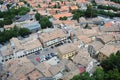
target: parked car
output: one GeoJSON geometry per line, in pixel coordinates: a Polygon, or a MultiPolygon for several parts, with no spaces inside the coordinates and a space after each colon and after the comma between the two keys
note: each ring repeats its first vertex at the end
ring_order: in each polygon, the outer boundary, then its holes
{"type": "Polygon", "coordinates": [[[41,52],[37,51],[36,50],[35,55],[39,55],[40,53],[41,52]]]}
{"type": "Polygon", "coordinates": [[[45,51],[48,51],[50,49],[46,48],[45,47],[45,51]]]}
{"type": "Polygon", "coordinates": [[[51,58],[52,58],[52,57],[49,53],[47,56],[51,58]]]}
{"type": "Polygon", "coordinates": [[[50,60],[48,59],[52,58],[48,55],[46,55],[45,58],[46,60],[50,60]]]}
{"type": "Polygon", "coordinates": [[[50,53],[50,54],[52,57],[57,56],[55,53],[50,53]]]}
{"type": "Polygon", "coordinates": [[[45,55],[44,55],[39,58],[41,59],[40,62],[42,62],[46,60],[45,58],[45,55]]]}

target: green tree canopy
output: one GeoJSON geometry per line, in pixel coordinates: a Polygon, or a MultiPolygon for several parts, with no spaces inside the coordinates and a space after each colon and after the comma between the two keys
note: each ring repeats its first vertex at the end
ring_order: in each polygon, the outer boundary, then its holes
{"type": "Polygon", "coordinates": [[[48,27],[49,28],[53,27],[52,26],[52,24],[49,20],[50,16],[43,16],[38,13],[36,13],[35,16],[36,20],[39,21],[40,25],[41,23],[41,28],[44,29],[48,27]]]}
{"type": "Polygon", "coordinates": [[[18,10],[18,15],[25,15],[28,11],[29,13],[30,9],[26,7],[20,7],[18,10]]]}
{"type": "Polygon", "coordinates": [[[52,23],[50,22],[48,17],[44,16],[39,20],[40,25],[41,23],[41,28],[44,29],[48,27],[49,28],[53,27],[52,26],[52,23]]]}
{"type": "Polygon", "coordinates": [[[83,16],[85,16],[85,11],[81,10],[76,10],[72,12],[73,14],[73,18],[71,19],[76,20],[79,22],[79,18],[83,16]]]}
{"type": "MultiPolygon", "coordinates": [[[[120,55],[118,55],[118,53],[116,54],[111,54],[109,58],[106,59],[101,62],[101,65],[106,72],[110,70],[117,69],[118,69],[120,73],[120,55]]],[[[120,53],[119,53],[119,54],[120,54],[120,53]]]]}
{"type": "Polygon", "coordinates": [[[110,0],[116,3],[119,3],[120,5],[120,0],[110,0]]]}
{"type": "Polygon", "coordinates": [[[23,37],[31,33],[29,30],[30,29],[23,28],[19,28],[15,26],[16,27],[9,29],[11,30],[6,30],[2,32],[0,32],[0,43],[4,42],[9,41],[12,37],[23,36],[23,37]]]}
{"type": "Polygon", "coordinates": [[[90,74],[87,72],[85,72],[79,75],[75,75],[71,80],[94,80],[91,76],[90,78],[90,74]]]}
{"type": "Polygon", "coordinates": [[[0,28],[4,27],[4,21],[0,20],[0,28]]]}
{"type": "Polygon", "coordinates": [[[120,71],[119,73],[118,69],[114,69],[109,71],[105,74],[105,76],[104,80],[120,80],[120,71]]]}
{"type": "Polygon", "coordinates": [[[60,17],[59,20],[67,20],[67,17],[65,15],[64,17],[60,17]]]}
{"type": "Polygon", "coordinates": [[[10,9],[9,10],[4,12],[0,12],[0,18],[4,18],[3,23],[6,25],[12,24],[12,22],[13,22],[16,15],[24,15],[30,11],[30,9],[26,7],[21,7],[17,9],[14,7],[10,9]]]}
{"type": "Polygon", "coordinates": [[[23,37],[31,33],[29,29],[25,28],[20,28],[19,33],[19,35],[23,36],[23,37]]]}
{"type": "Polygon", "coordinates": [[[100,9],[111,10],[116,11],[120,10],[120,9],[116,7],[110,6],[98,5],[99,10],[100,9]]]}
{"type": "Polygon", "coordinates": [[[92,0],[91,2],[93,6],[97,6],[97,2],[96,4],[95,0],[92,0]]]}
{"type": "Polygon", "coordinates": [[[38,13],[37,14],[36,12],[35,17],[37,21],[41,19],[39,18],[43,17],[38,13]]]}
{"type": "Polygon", "coordinates": [[[104,80],[104,76],[105,74],[103,70],[99,68],[97,68],[92,77],[96,80],[104,80]]]}
{"type": "Polygon", "coordinates": [[[89,18],[97,17],[97,10],[94,10],[92,6],[90,4],[89,6],[88,4],[87,9],[85,13],[85,15],[88,19],[89,18]]]}

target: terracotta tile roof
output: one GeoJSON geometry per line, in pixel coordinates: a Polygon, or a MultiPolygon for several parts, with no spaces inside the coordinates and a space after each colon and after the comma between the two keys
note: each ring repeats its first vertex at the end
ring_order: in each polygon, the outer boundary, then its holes
{"type": "Polygon", "coordinates": [[[101,28],[101,31],[108,32],[120,32],[120,28],[119,23],[113,23],[113,25],[109,27],[105,27],[101,28]]]}
{"type": "Polygon", "coordinates": [[[55,19],[59,19],[61,17],[65,17],[63,16],[70,17],[73,15],[70,13],[62,13],[60,14],[53,15],[54,20],[55,19]]]}
{"type": "Polygon", "coordinates": [[[13,54],[13,51],[9,43],[7,46],[1,48],[0,53],[2,56],[7,56],[13,54]]]}
{"type": "Polygon", "coordinates": [[[64,24],[67,25],[73,25],[77,24],[77,21],[75,20],[66,20],[61,22],[64,24]]]}
{"type": "Polygon", "coordinates": [[[8,80],[27,80],[27,78],[24,74],[21,74],[14,76],[15,75],[8,77],[8,80]]]}
{"type": "Polygon", "coordinates": [[[66,44],[65,44],[61,46],[58,47],[58,52],[63,55],[67,53],[74,52],[72,51],[77,51],[77,46],[76,46],[72,43],[68,43],[66,44]]]}
{"type": "Polygon", "coordinates": [[[70,9],[73,10],[77,10],[79,8],[76,6],[70,6],[70,9]]]}
{"type": "Polygon", "coordinates": [[[92,39],[88,37],[90,36],[85,35],[78,35],[77,38],[85,43],[89,43],[93,40],[92,39]]]}
{"type": "MultiPolygon", "coordinates": [[[[11,60],[6,63],[8,65],[8,69],[11,73],[15,79],[15,80],[19,80],[20,79],[21,80],[22,80],[21,77],[25,77],[23,76],[34,70],[35,67],[34,66],[32,62],[25,57],[22,58],[14,60],[11,60]],[[19,78],[19,79],[18,79],[18,78],[19,78]]],[[[14,79],[13,78],[13,80],[14,80],[14,79]]],[[[24,79],[23,78],[23,80],[24,80],[24,79]]]]}
{"type": "Polygon", "coordinates": [[[92,46],[94,46],[92,47],[96,50],[94,51],[99,51],[103,46],[104,48],[104,44],[102,42],[98,41],[94,41],[94,42],[87,44],[92,46]]]}
{"type": "Polygon", "coordinates": [[[84,3],[89,4],[91,3],[87,0],[76,0],[76,2],[80,3],[84,3]]]}
{"type": "Polygon", "coordinates": [[[120,47],[118,47],[114,45],[108,45],[106,44],[101,50],[100,48],[100,52],[108,57],[113,53],[116,53],[119,49],[120,51],[120,47]]]}
{"type": "Polygon", "coordinates": [[[15,46],[15,51],[17,51],[23,49],[23,48],[20,43],[20,42],[17,38],[13,37],[14,38],[10,39],[11,45],[14,46],[15,46]]]}
{"type": "Polygon", "coordinates": [[[62,79],[64,80],[68,80],[72,79],[74,75],[78,75],[80,73],[78,68],[77,70],[76,68],[76,70],[68,72],[67,74],[63,75],[62,79]]]}
{"type": "Polygon", "coordinates": [[[60,29],[55,29],[57,30],[53,30],[53,31],[40,34],[40,39],[44,42],[50,41],[54,39],[66,37],[68,35],[66,34],[60,29]]]}
{"type": "Polygon", "coordinates": [[[69,6],[61,6],[60,12],[61,10],[61,12],[65,11],[69,11],[69,6]]]}
{"type": "Polygon", "coordinates": [[[51,66],[49,69],[50,73],[53,75],[55,75],[59,73],[60,70],[61,72],[61,69],[57,66],[51,66]]]}
{"type": "Polygon", "coordinates": [[[43,8],[47,8],[48,6],[49,5],[43,3],[39,5],[43,8]]]}
{"type": "Polygon", "coordinates": [[[19,7],[20,6],[23,6],[25,4],[22,2],[18,2],[19,7]]]}
{"type": "Polygon", "coordinates": [[[40,77],[44,77],[43,76],[38,70],[35,70],[33,71],[26,76],[30,76],[28,77],[32,80],[36,80],[40,77]]]}
{"type": "Polygon", "coordinates": [[[83,34],[86,35],[91,36],[95,36],[99,34],[99,32],[100,32],[98,27],[92,27],[92,29],[82,29],[83,34]]]}
{"type": "Polygon", "coordinates": [[[90,62],[91,62],[92,58],[91,59],[89,52],[88,54],[88,49],[86,48],[81,48],[76,56],[73,57],[73,62],[78,63],[86,67],[87,67],[90,62]]]}
{"type": "Polygon", "coordinates": [[[71,61],[70,61],[66,64],[65,64],[67,68],[71,71],[73,71],[77,69],[78,69],[76,65],[71,61]]]}
{"type": "Polygon", "coordinates": [[[99,39],[103,40],[104,43],[106,43],[114,40],[114,36],[111,34],[104,34],[100,36],[97,36],[97,38],[101,38],[99,39]]]}
{"type": "Polygon", "coordinates": [[[48,63],[44,62],[41,63],[36,66],[36,69],[40,71],[45,77],[51,77],[53,75],[49,72],[48,68],[49,70],[50,65],[48,63]]]}
{"type": "Polygon", "coordinates": [[[29,41],[23,44],[22,45],[24,49],[25,50],[29,50],[40,47],[42,46],[39,40],[38,39],[34,39],[34,40],[29,41]]]}

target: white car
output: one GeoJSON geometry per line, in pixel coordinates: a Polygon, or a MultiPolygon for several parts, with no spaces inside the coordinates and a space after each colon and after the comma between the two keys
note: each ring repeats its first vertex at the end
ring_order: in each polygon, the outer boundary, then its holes
{"type": "Polygon", "coordinates": [[[46,60],[45,57],[45,55],[41,55],[43,56],[40,56],[40,62],[42,62],[46,60]]]}

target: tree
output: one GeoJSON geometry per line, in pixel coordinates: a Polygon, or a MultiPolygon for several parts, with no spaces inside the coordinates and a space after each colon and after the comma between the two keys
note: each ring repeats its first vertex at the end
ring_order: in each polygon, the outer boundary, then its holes
{"type": "Polygon", "coordinates": [[[67,20],[67,17],[65,16],[64,15],[63,20],[67,20]]]}
{"type": "Polygon", "coordinates": [[[14,33],[12,32],[12,30],[5,30],[5,32],[4,32],[4,36],[3,36],[7,42],[9,39],[13,37],[14,33]],[[5,37],[4,36],[5,36],[5,37]]]}
{"type": "Polygon", "coordinates": [[[109,11],[107,12],[103,10],[99,10],[98,13],[99,14],[107,16],[111,18],[114,17],[120,17],[120,14],[118,13],[114,13],[109,11]]]}
{"type": "Polygon", "coordinates": [[[92,5],[95,6],[98,4],[94,1],[96,0],[92,0],[92,5]]]}
{"type": "Polygon", "coordinates": [[[67,17],[65,15],[64,17],[60,17],[59,20],[67,20],[67,17]]]}
{"type": "Polygon", "coordinates": [[[87,72],[85,72],[79,75],[75,75],[71,80],[94,80],[91,76],[90,78],[90,74],[87,72]]]}
{"type": "Polygon", "coordinates": [[[64,18],[60,17],[59,20],[62,20],[64,18]]]}
{"type": "Polygon", "coordinates": [[[110,0],[116,3],[119,3],[120,5],[120,1],[118,0],[110,0]]]}
{"type": "Polygon", "coordinates": [[[48,27],[49,28],[53,27],[52,26],[52,23],[50,22],[48,17],[45,16],[43,17],[39,20],[40,25],[41,23],[41,28],[44,29],[48,27]]]}
{"type": "Polygon", "coordinates": [[[39,21],[41,17],[42,16],[38,13],[36,13],[35,16],[36,20],[39,21]]]}
{"type": "Polygon", "coordinates": [[[99,68],[97,68],[93,75],[94,79],[97,80],[104,80],[104,76],[105,74],[103,70],[99,68]]]}
{"type": "Polygon", "coordinates": [[[99,10],[100,9],[111,10],[116,11],[120,10],[119,8],[112,6],[110,6],[98,5],[99,10]]]}
{"type": "Polygon", "coordinates": [[[106,59],[101,62],[101,65],[106,72],[110,70],[117,69],[118,69],[120,73],[120,55],[117,54],[119,53],[116,54],[111,54],[109,58],[106,59]]]}
{"type": "Polygon", "coordinates": [[[30,11],[30,9],[26,7],[21,7],[19,8],[18,9],[18,15],[24,15],[30,11]]]}
{"type": "MultiPolygon", "coordinates": [[[[4,18],[3,23],[6,25],[12,24],[13,21],[16,15],[25,15],[28,11],[29,13],[30,9],[26,7],[21,7],[17,9],[16,10],[14,6],[13,8],[9,9],[9,10],[4,12],[0,12],[0,18],[4,18]],[[8,16],[8,14],[9,14],[9,15],[8,16]]],[[[9,5],[8,5],[9,7],[11,6],[9,5]]],[[[2,25],[3,25],[3,24],[2,23],[2,25]]]]}
{"type": "Polygon", "coordinates": [[[40,24],[42,29],[44,29],[48,27],[49,28],[53,27],[52,26],[52,24],[49,20],[50,17],[48,16],[42,16],[38,13],[36,13],[35,16],[36,20],[39,21],[40,24]]]}
{"type": "Polygon", "coordinates": [[[87,11],[86,9],[85,15],[88,19],[89,18],[97,17],[97,11],[93,9],[94,8],[90,5],[88,6],[87,7],[87,11]]]}
{"type": "Polygon", "coordinates": [[[0,19],[0,28],[4,27],[4,21],[1,21],[0,19]]]}
{"type": "Polygon", "coordinates": [[[12,24],[12,20],[9,18],[5,18],[4,20],[4,24],[7,25],[8,25],[12,24]]]}
{"type": "Polygon", "coordinates": [[[23,37],[31,33],[29,29],[25,28],[20,28],[19,32],[19,36],[20,35],[23,37]]]}
{"type": "Polygon", "coordinates": [[[0,32],[0,43],[4,42],[5,40],[4,35],[3,37],[4,33],[5,32],[0,32]]]}
{"type": "Polygon", "coordinates": [[[83,16],[85,16],[85,11],[80,10],[76,10],[72,12],[73,14],[73,18],[71,19],[76,20],[79,22],[79,18],[83,16]]]}
{"type": "Polygon", "coordinates": [[[11,4],[8,4],[6,5],[7,7],[8,10],[11,6],[11,4]]]}
{"type": "Polygon", "coordinates": [[[90,78],[90,74],[88,72],[84,72],[84,73],[80,75],[80,79],[78,80],[94,80],[91,76],[90,78]]]}
{"type": "Polygon", "coordinates": [[[24,2],[24,0],[19,0],[20,2],[24,2]]]}
{"type": "Polygon", "coordinates": [[[24,2],[23,0],[24,4],[28,4],[25,0],[24,2]]]}
{"type": "Polygon", "coordinates": [[[113,13],[108,11],[108,14],[110,18],[114,17],[116,15],[113,13]]]}
{"type": "Polygon", "coordinates": [[[58,1],[57,4],[54,5],[53,8],[61,8],[60,3],[58,1]]]}
{"type": "Polygon", "coordinates": [[[76,75],[70,80],[79,80],[80,79],[80,75],[76,75]]]}
{"type": "Polygon", "coordinates": [[[38,4],[38,7],[41,8],[40,4],[38,4]]]}
{"type": "Polygon", "coordinates": [[[103,80],[120,80],[120,74],[118,70],[119,69],[115,69],[108,71],[105,75],[105,79],[103,80]]]}
{"type": "Polygon", "coordinates": [[[31,33],[29,30],[30,29],[24,28],[18,28],[16,25],[15,27],[10,29],[11,30],[6,30],[2,32],[0,32],[0,43],[5,42],[9,40],[13,37],[22,36],[23,37],[31,33]]]}

